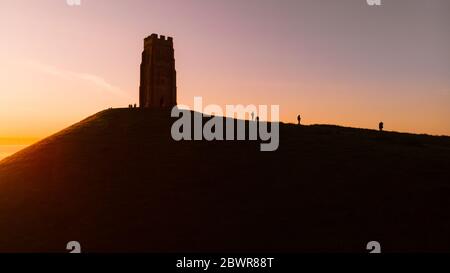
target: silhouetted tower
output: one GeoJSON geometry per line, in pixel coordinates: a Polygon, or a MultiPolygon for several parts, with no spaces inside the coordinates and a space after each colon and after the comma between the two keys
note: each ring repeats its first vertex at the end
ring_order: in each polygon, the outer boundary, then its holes
{"type": "Polygon", "coordinates": [[[144,39],[144,50],[142,54],[142,60],[140,68],[140,107],[143,108],[149,107],[166,108],[176,106],[176,76],[174,52],[173,41],[172,37],[159,36],[156,34],[152,34],[152,35],[144,39]]]}

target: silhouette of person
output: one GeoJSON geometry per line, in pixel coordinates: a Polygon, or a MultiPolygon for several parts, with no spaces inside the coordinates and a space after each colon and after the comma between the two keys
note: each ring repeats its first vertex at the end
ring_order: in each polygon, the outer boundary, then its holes
{"type": "Polygon", "coordinates": [[[252,121],[254,120],[254,112],[251,113],[252,121]]]}
{"type": "Polygon", "coordinates": [[[297,116],[298,124],[299,126],[301,123],[301,116],[299,115],[297,116]]]}
{"type": "Polygon", "coordinates": [[[384,125],[383,121],[382,123],[381,121],[379,124],[379,130],[382,131],[383,131],[384,125]]]}
{"type": "Polygon", "coordinates": [[[136,106],[138,105],[134,104],[134,108],[138,107],[136,106]]]}

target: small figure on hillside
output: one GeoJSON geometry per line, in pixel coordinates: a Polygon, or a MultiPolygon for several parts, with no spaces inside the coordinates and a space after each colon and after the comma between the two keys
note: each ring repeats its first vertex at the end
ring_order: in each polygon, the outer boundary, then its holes
{"type": "Polygon", "coordinates": [[[381,121],[379,124],[379,130],[382,131],[383,131],[384,125],[383,121],[382,123],[381,121]]]}
{"type": "Polygon", "coordinates": [[[297,117],[298,125],[301,125],[301,117],[299,114],[297,117]]]}

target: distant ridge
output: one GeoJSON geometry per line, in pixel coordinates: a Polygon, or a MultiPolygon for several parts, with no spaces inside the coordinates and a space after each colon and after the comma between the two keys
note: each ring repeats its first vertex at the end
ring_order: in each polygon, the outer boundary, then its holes
{"type": "Polygon", "coordinates": [[[413,251],[450,251],[450,219],[447,214],[450,209],[450,138],[376,131],[325,125],[301,126],[280,124],[280,149],[275,152],[260,152],[257,141],[173,141],[169,133],[173,121],[168,110],[144,109],[112,109],[100,112],[5,159],[0,162],[0,252],[19,251],[65,252],[66,243],[73,240],[80,241],[85,252],[102,252],[261,251],[267,252],[310,251],[366,252],[365,243],[374,240],[381,241],[384,252],[413,251]]]}

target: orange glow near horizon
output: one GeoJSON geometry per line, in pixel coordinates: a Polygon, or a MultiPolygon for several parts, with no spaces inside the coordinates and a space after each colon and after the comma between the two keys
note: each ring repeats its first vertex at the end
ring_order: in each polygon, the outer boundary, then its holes
{"type": "Polygon", "coordinates": [[[447,28],[450,23],[450,17],[442,10],[450,10],[449,1],[432,0],[427,4],[418,0],[388,2],[380,8],[368,7],[364,1],[287,1],[282,3],[266,0],[197,1],[83,0],[81,7],[70,7],[62,0],[24,1],[3,1],[0,5],[0,26],[3,40],[0,46],[0,145],[25,145],[50,135],[103,109],[125,107],[131,103],[138,103],[139,67],[144,38],[152,33],[174,37],[178,92],[178,103],[192,106],[194,96],[202,96],[205,104],[280,105],[280,118],[282,122],[296,123],[296,115],[301,114],[303,124],[329,124],[376,129],[379,121],[384,121],[385,130],[450,136],[450,36],[447,28]]]}

